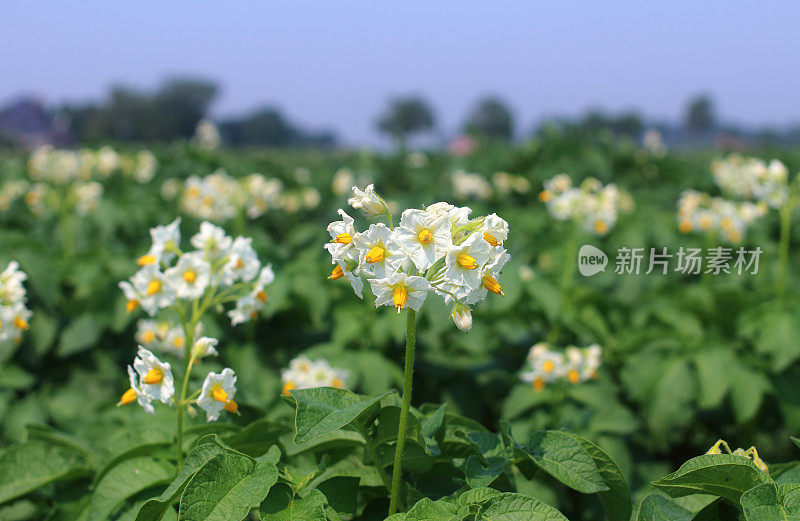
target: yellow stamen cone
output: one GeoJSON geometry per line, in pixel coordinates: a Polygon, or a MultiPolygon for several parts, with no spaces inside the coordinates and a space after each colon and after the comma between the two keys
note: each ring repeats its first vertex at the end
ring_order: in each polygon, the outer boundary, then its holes
{"type": "Polygon", "coordinates": [[[183,278],[187,283],[191,284],[195,282],[197,278],[197,273],[193,270],[188,270],[183,273],[183,278]]]}
{"type": "Polygon", "coordinates": [[[499,282],[490,275],[485,275],[483,279],[483,284],[486,289],[491,292],[501,296],[505,296],[501,289],[499,282]]]}
{"type": "Polygon", "coordinates": [[[385,251],[382,247],[378,246],[373,246],[366,255],[366,263],[374,263],[381,262],[385,257],[385,251]]]}
{"type": "Polygon", "coordinates": [[[154,295],[161,291],[162,287],[161,281],[155,279],[151,280],[146,289],[146,295],[150,296],[154,295]]]}
{"type": "Polygon", "coordinates": [[[328,278],[331,280],[336,280],[345,276],[343,270],[340,265],[336,264],[338,265],[333,269],[332,273],[328,278]]]}
{"type": "Polygon", "coordinates": [[[475,258],[467,254],[459,254],[456,259],[458,264],[462,267],[466,269],[477,269],[478,265],[475,258]]]}
{"type": "Polygon", "coordinates": [[[117,404],[117,406],[121,406],[126,405],[131,403],[137,399],[137,395],[136,391],[132,388],[130,388],[124,393],[117,404]]]}
{"type": "Polygon", "coordinates": [[[163,379],[163,373],[160,369],[154,368],[149,371],[144,377],[141,381],[145,384],[151,385],[160,383],[163,379]]]}
{"type": "Polygon", "coordinates": [[[149,265],[155,263],[156,259],[155,255],[147,254],[142,256],[137,260],[137,264],[140,266],[144,266],[149,265]]]}
{"type": "Polygon", "coordinates": [[[284,384],[282,390],[282,394],[285,395],[289,395],[291,390],[295,389],[296,387],[295,383],[290,381],[284,384]]]}
{"type": "Polygon", "coordinates": [[[408,291],[406,287],[402,286],[394,287],[393,293],[392,293],[394,305],[399,313],[406,305],[408,295],[408,291]]]}
{"type": "Polygon", "coordinates": [[[350,244],[352,240],[352,236],[350,234],[346,233],[340,233],[334,238],[332,242],[334,243],[345,244],[350,244]]]}
{"type": "Polygon", "coordinates": [[[28,322],[23,319],[19,317],[15,317],[13,321],[14,325],[19,329],[26,330],[30,327],[29,326],[28,322]]]}
{"type": "Polygon", "coordinates": [[[428,244],[432,242],[433,238],[433,234],[428,230],[423,230],[418,233],[418,238],[420,243],[424,244],[428,244]]]}
{"type": "Polygon", "coordinates": [[[135,299],[131,299],[126,302],[126,310],[129,314],[130,313],[137,309],[139,305],[139,301],[135,299]]]}
{"type": "Polygon", "coordinates": [[[230,400],[225,403],[225,404],[223,408],[227,411],[236,414],[238,414],[238,405],[234,400],[230,400]]]}
{"type": "Polygon", "coordinates": [[[228,402],[228,395],[226,391],[219,386],[214,386],[212,389],[212,397],[216,400],[224,403],[228,402]]]}
{"type": "Polygon", "coordinates": [[[484,240],[492,246],[495,247],[499,244],[497,240],[491,235],[487,232],[484,232],[483,237],[484,240]]]}

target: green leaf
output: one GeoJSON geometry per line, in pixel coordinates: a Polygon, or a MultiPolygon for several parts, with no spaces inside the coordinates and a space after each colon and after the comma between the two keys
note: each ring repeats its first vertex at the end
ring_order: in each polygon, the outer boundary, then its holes
{"type": "Polygon", "coordinates": [[[111,470],[125,460],[137,457],[150,455],[157,450],[167,448],[171,446],[172,442],[154,442],[152,443],[146,443],[137,445],[115,456],[99,470],[94,479],[93,484],[95,487],[105,475],[111,470]]]}
{"type": "Polygon", "coordinates": [[[765,483],[773,483],[772,479],[765,473],[758,469],[752,461],[745,457],[725,454],[720,455],[703,455],[692,459],[683,464],[677,471],[654,482],[653,485],[668,493],[671,497],[679,497],[695,494],[709,494],[723,497],[738,504],[742,494],[755,486],[765,483]]]}
{"type": "Polygon", "coordinates": [[[326,521],[325,510],[325,497],[321,491],[313,490],[303,498],[292,492],[292,488],[285,484],[280,484],[272,488],[260,507],[261,521],[326,521]]]}
{"type": "Polygon", "coordinates": [[[458,505],[463,506],[477,505],[485,503],[488,500],[501,494],[501,492],[491,488],[483,487],[478,488],[474,488],[466,491],[459,496],[457,501],[458,505]]]}
{"type": "Polygon", "coordinates": [[[327,500],[328,505],[334,509],[338,514],[355,515],[357,508],[357,500],[360,478],[356,477],[338,476],[329,479],[317,485],[316,489],[323,493],[327,500]]]}
{"type": "Polygon", "coordinates": [[[693,518],[691,512],[678,505],[669,499],[661,495],[655,494],[649,494],[642,502],[639,508],[637,517],[637,521],[689,521],[693,518]]]}
{"type": "Polygon", "coordinates": [[[92,496],[88,514],[87,521],[105,521],[124,504],[125,500],[142,491],[159,484],[168,482],[173,476],[174,468],[166,462],[145,456],[125,460],[107,472],[97,485],[92,496]]]}
{"type": "Polygon", "coordinates": [[[209,435],[199,440],[196,446],[189,452],[179,473],[167,487],[160,496],[149,500],[143,504],[136,517],[136,521],[158,521],[178,499],[183,492],[190,478],[207,462],[213,457],[226,452],[225,448],[217,442],[214,435],[209,435]]]}
{"type": "Polygon", "coordinates": [[[360,419],[364,422],[371,416],[377,412],[379,401],[394,391],[387,392],[375,397],[364,397],[343,389],[323,387],[317,388],[294,390],[290,392],[296,402],[295,431],[294,443],[302,443],[335,430],[343,428],[360,419]]]}
{"type": "Polygon", "coordinates": [[[252,508],[259,505],[264,499],[272,486],[277,482],[278,474],[276,464],[280,457],[280,450],[274,446],[265,455],[255,459],[243,454],[228,452],[213,457],[198,470],[187,484],[180,503],[179,514],[179,521],[241,521],[252,508]]]}
{"type": "Polygon", "coordinates": [[[89,474],[91,470],[89,464],[80,452],[70,447],[61,444],[57,444],[41,439],[32,439],[26,442],[10,446],[0,452],[0,504],[37,489],[51,482],[72,479],[89,474]]]}
{"type": "Polygon", "coordinates": [[[476,521],[568,521],[566,517],[553,507],[524,495],[513,493],[502,493],[490,499],[481,509],[475,517],[476,521]]]}
{"type": "Polygon", "coordinates": [[[259,456],[263,454],[272,446],[278,444],[279,436],[292,430],[283,423],[280,423],[264,418],[251,423],[242,429],[224,438],[225,442],[234,449],[253,457],[259,456]]]}
{"type": "Polygon", "coordinates": [[[564,484],[582,493],[593,493],[610,490],[606,484],[589,452],[570,434],[560,431],[538,431],[532,435],[527,445],[520,448],[537,466],[564,484]]]}
{"type": "Polygon", "coordinates": [[[742,494],[740,501],[746,521],[776,521],[788,519],[780,503],[777,486],[773,483],[764,483],[764,484],[756,486],[742,494]]]}
{"type": "Polygon", "coordinates": [[[628,484],[620,469],[611,457],[597,445],[575,434],[571,434],[591,456],[602,478],[609,489],[597,493],[609,519],[627,519],[631,518],[632,501],[628,484]]]}
{"type": "Polygon", "coordinates": [[[434,501],[428,498],[424,498],[419,501],[406,513],[405,520],[408,521],[458,521],[461,517],[457,515],[459,510],[457,506],[444,500],[434,501]]]}
{"type": "Polygon", "coordinates": [[[59,345],[57,351],[58,356],[62,358],[67,357],[87,349],[96,344],[102,332],[101,324],[104,322],[99,317],[93,314],[84,314],[71,323],[62,331],[59,345]]]}

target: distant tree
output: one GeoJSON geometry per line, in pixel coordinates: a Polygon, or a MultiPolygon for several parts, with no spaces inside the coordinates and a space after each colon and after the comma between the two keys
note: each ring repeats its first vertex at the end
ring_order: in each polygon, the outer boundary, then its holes
{"type": "Polygon", "coordinates": [[[159,139],[171,140],[177,137],[188,138],[192,136],[199,122],[207,113],[210,106],[219,91],[215,83],[200,79],[173,79],[165,83],[156,93],[153,101],[158,121],[159,139]]]}
{"type": "Polygon", "coordinates": [[[411,96],[393,99],[388,109],[379,119],[377,124],[380,131],[391,136],[401,148],[405,148],[405,142],[409,135],[432,129],[434,125],[434,118],[432,110],[422,98],[411,96]]]}
{"type": "Polygon", "coordinates": [[[464,126],[465,131],[470,134],[478,135],[496,139],[509,140],[513,137],[514,125],[513,115],[505,103],[496,97],[486,97],[479,101],[464,126]]]}
{"type": "Polygon", "coordinates": [[[690,133],[695,134],[705,133],[713,129],[716,124],[713,105],[711,98],[707,95],[703,94],[695,97],[690,100],[687,106],[685,121],[686,128],[690,133]]]}
{"type": "Polygon", "coordinates": [[[232,146],[265,146],[278,147],[301,146],[331,146],[335,144],[336,138],[332,132],[308,133],[298,128],[286,118],[277,108],[265,107],[246,117],[222,122],[219,127],[224,140],[232,146]]]}

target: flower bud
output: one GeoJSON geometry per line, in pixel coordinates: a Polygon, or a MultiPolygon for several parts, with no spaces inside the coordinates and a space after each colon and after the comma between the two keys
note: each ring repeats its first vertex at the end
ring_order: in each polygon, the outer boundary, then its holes
{"type": "Polygon", "coordinates": [[[471,329],[473,320],[470,308],[460,303],[456,303],[452,309],[451,316],[456,326],[461,330],[467,332],[471,329]]]}

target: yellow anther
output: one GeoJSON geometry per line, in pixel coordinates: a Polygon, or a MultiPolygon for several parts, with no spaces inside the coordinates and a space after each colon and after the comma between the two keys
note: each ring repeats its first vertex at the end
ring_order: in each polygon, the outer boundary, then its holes
{"type": "Polygon", "coordinates": [[[550,201],[552,197],[552,195],[550,191],[546,190],[542,190],[539,194],[539,200],[542,202],[546,203],[550,201]]]}
{"type": "Polygon", "coordinates": [[[163,379],[163,370],[156,368],[152,368],[154,369],[149,370],[143,378],[142,381],[145,384],[151,385],[160,383],[163,379]]]}
{"type": "Polygon", "coordinates": [[[331,280],[335,280],[344,277],[344,272],[340,265],[337,264],[335,268],[333,269],[332,273],[328,278],[331,280]]]}
{"type": "Polygon", "coordinates": [[[540,378],[535,378],[532,383],[533,387],[536,391],[540,391],[544,389],[545,385],[544,379],[540,378]]]}
{"type": "Polygon", "coordinates": [[[404,286],[398,286],[394,288],[392,293],[394,305],[399,313],[405,306],[407,301],[408,293],[408,289],[404,286]]]}
{"type": "Polygon", "coordinates": [[[350,244],[352,240],[352,236],[348,233],[341,233],[336,236],[332,242],[334,243],[345,244],[350,244]]]}
{"type": "Polygon", "coordinates": [[[188,270],[183,273],[183,278],[187,283],[191,284],[195,282],[197,278],[197,273],[193,270],[188,270]]]}
{"type": "Polygon", "coordinates": [[[487,274],[483,278],[483,284],[486,289],[491,292],[501,296],[505,296],[501,289],[499,282],[492,276],[487,274]]]}
{"type": "Polygon", "coordinates": [[[733,220],[729,217],[724,217],[720,222],[720,227],[724,230],[728,230],[732,228],[733,226],[733,220]]]}
{"type": "Polygon", "coordinates": [[[147,344],[151,343],[155,340],[156,336],[155,332],[150,330],[148,330],[142,333],[142,341],[147,344]]]}
{"type": "Polygon", "coordinates": [[[599,234],[603,234],[607,233],[608,229],[608,226],[606,222],[602,220],[597,220],[594,225],[595,231],[599,234]]]}
{"type": "Polygon", "coordinates": [[[283,385],[282,392],[283,395],[289,395],[291,390],[296,389],[296,385],[293,381],[288,381],[283,385]]]}
{"type": "Polygon", "coordinates": [[[174,348],[181,348],[185,345],[185,341],[184,337],[180,336],[176,336],[175,338],[174,336],[172,343],[174,348]]]}
{"type": "Polygon", "coordinates": [[[741,232],[735,229],[732,229],[728,231],[728,237],[731,243],[738,243],[742,240],[742,236],[741,232]]]}
{"type": "Polygon", "coordinates": [[[484,232],[483,237],[484,240],[492,246],[495,247],[499,244],[495,237],[488,233],[489,232],[484,232]]]}
{"type": "Polygon", "coordinates": [[[238,258],[235,265],[236,269],[241,269],[244,267],[244,263],[241,257],[239,258],[238,258]]]}
{"type": "Polygon", "coordinates": [[[227,392],[218,385],[214,385],[211,392],[213,398],[217,401],[225,403],[228,401],[228,396],[227,392]]]}
{"type": "Polygon", "coordinates": [[[687,234],[692,231],[693,226],[692,225],[691,221],[687,220],[682,220],[679,225],[679,229],[681,233],[687,234]]]}
{"type": "Polygon", "coordinates": [[[575,384],[579,383],[580,381],[580,373],[575,369],[573,369],[568,372],[568,379],[570,383],[575,384]]]}
{"type": "Polygon", "coordinates": [[[457,257],[457,263],[462,267],[466,269],[477,269],[478,265],[475,258],[467,254],[459,254],[457,257]]]}
{"type": "Polygon", "coordinates": [[[27,321],[19,317],[15,317],[13,321],[14,325],[19,329],[26,330],[30,327],[27,321]]]}
{"type": "Polygon", "coordinates": [[[212,205],[214,201],[212,197],[210,196],[204,196],[202,199],[202,204],[206,206],[210,206],[212,205]]]}
{"type": "Polygon", "coordinates": [[[117,404],[117,406],[122,406],[131,403],[137,399],[137,395],[136,391],[132,388],[130,388],[124,393],[117,404]]]}
{"type": "Polygon", "coordinates": [[[337,378],[335,378],[332,382],[332,386],[336,388],[340,388],[340,389],[344,387],[344,383],[341,379],[337,378]]]}
{"type": "Polygon", "coordinates": [[[151,254],[145,254],[147,255],[143,255],[137,260],[137,264],[140,266],[144,266],[154,264],[156,261],[156,256],[151,254]]]}
{"type": "Polygon", "coordinates": [[[266,292],[262,290],[256,293],[256,299],[263,303],[267,301],[268,296],[266,292]]]}
{"type": "Polygon", "coordinates": [[[424,244],[428,244],[432,242],[434,236],[433,235],[430,231],[426,229],[421,231],[418,234],[418,239],[420,243],[424,244]]]}
{"type": "Polygon", "coordinates": [[[551,372],[555,369],[555,365],[553,361],[551,360],[547,360],[543,363],[542,368],[542,369],[545,373],[549,373],[551,372]]]}
{"type": "Polygon", "coordinates": [[[162,284],[160,280],[154,279],[148,283],[146,290],[146,295],[151,296],[156,294],[160,292],[162,288],[162,284]]]}
{"type": "Polygon", "coordinates": [[[366,263],[375,263],[383,261],[385,257],[385,250],[380,246],[375,246],[370,249],[366,255],[366,263]]]}
{"type": "Polygon", "coordinates": [[[186,195],[191,198],[195,198],[199,196],[200,194],[200,189],[196,187],[191,187],[186,190],[186,195]]]}
{"type": "Polygon", "coordinates": [[[712,220],[710,216],[705,215],[701,217],[699,222],[701,229],[706,230],[710,228],[712,224],[712,220]]]}
{"type": "Polygon", "coordinates": [[[234,400],[230,400],[225,403],[225,404],[223,408],[227,411],[232,413],[234,414],[238,414],[238,405],[234,400]]]}
{"type": "Polygon", "coordinates": [[[126,310],[128,313],[132,312],[136,309],[137,309],[139,305],[139,301],[136,299],[131,299],[126,302],[126,310]]]}
{"type": "Polygon", "coordinates": [[[255,310],[251,311],[250,316],[251,319],[256,319],[258,316],[258,311],[254,309],[255,310]]]}

